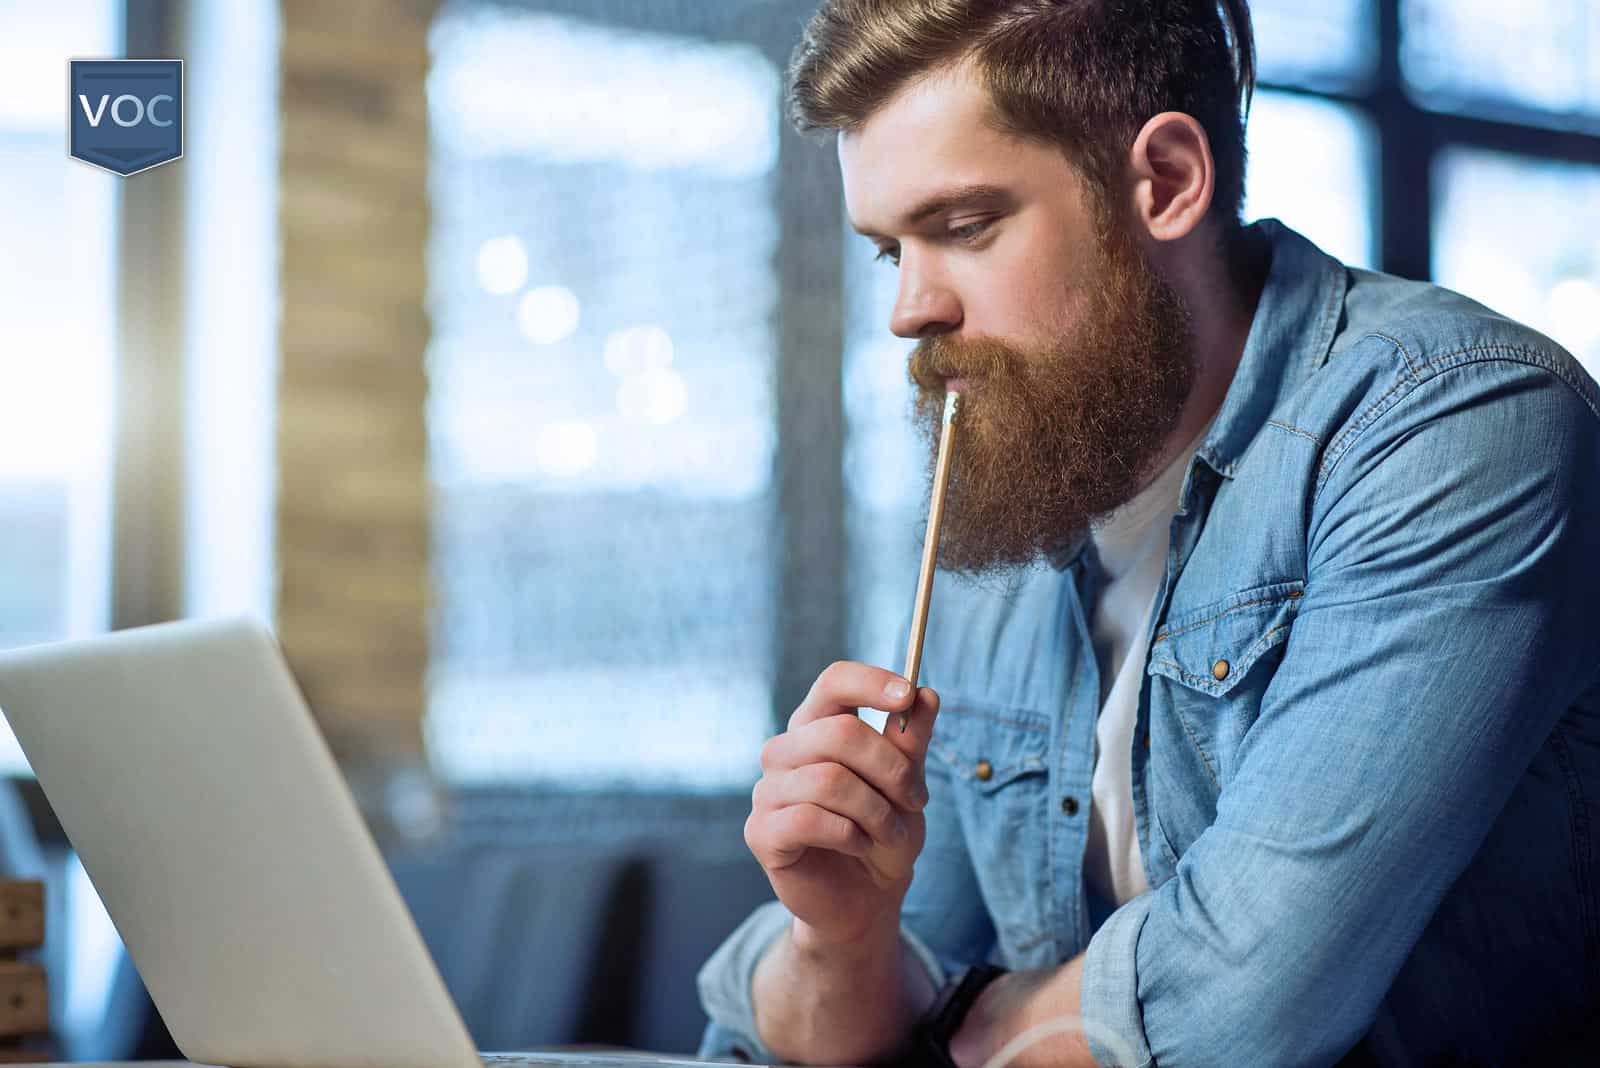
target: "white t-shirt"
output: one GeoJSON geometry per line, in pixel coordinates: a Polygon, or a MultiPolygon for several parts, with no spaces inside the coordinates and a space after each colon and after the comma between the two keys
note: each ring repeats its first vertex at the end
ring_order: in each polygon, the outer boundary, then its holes
{"type": "Polygon", "coordinates": [[[1090,532],[1105,575],[1091,623],[1091,637],[1099,666],[1102,704],[1096,731],[1096,757],[1092,779],[1088,842],[1084,864],[1085,879],[1104,899],[1118,906],[1149,889],[1142,863],[1131,793],[1131,753],[1140,693],[1145,670],[1151,612],[1164,573],[1172,519],[1178,507],[1179,494],[1191,459],[1210,425],[1140,493],[1090,532]]]}

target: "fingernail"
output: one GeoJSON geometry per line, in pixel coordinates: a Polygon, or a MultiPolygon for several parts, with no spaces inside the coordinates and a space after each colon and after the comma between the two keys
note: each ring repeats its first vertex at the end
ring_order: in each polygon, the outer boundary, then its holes
{"type": "Polygon", "coordinates": [[[909,694],[910,690],[909,682],[900,678],[895,678],[887,683],[884,688],[885,695],[892,700],[901,700],[909,694]]]}

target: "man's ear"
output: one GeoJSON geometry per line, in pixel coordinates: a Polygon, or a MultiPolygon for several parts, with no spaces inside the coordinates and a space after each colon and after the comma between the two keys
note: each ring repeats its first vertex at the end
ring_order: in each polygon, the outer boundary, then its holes
{"type": "Polygon", "coordinates": [[[1214,193],[1214,162],[1206,133],[1200,123],[1191,116],[1180,112],[1164,112],[1149,119],[1137,136],[1128,156],[1134,218],[1156,241],[1172,241],[1183,237],[1199,226],[1209,210],[1214,193]]]}

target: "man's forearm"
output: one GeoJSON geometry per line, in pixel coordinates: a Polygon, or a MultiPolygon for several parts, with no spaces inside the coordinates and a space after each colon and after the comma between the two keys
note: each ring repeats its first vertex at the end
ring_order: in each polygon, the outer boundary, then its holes
{"type": "Polygon", "coordinates": [[[935,991],[919,960],[901,938],[897,923],[857,943],[837,946],[812,944],[798,920],[777,939],[756,966],[752,986],[755,1021],[761,1043],[784,1060],[800,1063],[827,1064],[865,1063],[894,1055],[907,1045],[913,1023],[934,999],[935,991]]]}

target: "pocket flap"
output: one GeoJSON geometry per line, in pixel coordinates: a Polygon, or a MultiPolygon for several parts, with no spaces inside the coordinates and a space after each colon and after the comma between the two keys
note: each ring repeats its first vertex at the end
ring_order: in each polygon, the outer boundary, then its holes
{"type": "Polygon", "coordinates": [[[1227,694],[1247,675],[1252,665],[1265,653],[1285,641],[1302,596],[1304,583],[1297,581],[1250,589],[1167,621],[1154,638],[1147,668],[1148,674],[1165,676],[1186,686],[1218,697],[1227,694]]]}
{"type": "Polygon", "coordinates": [[[993,791],[1020,777],[1046,772],[1050,730],[1048,722],[1038,713],[967,699],[959,695],[941,695],[941,708],[929,746],[929,758],[945,765],[953,778],[966,781],[981,792],[993,791]]]}

